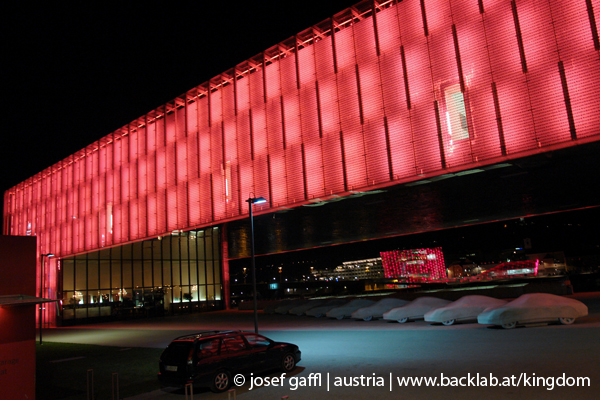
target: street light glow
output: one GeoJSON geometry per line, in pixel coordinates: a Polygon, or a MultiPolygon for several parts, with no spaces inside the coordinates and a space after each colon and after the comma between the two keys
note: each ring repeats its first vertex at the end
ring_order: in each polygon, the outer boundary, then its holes
{"type": "Polygon", "coordinates": [[[265,203],[268,201],[263,197],[259,197],[257,198],[250,198],[247,200],[246,201],[251,204],[260,204],[265,203]]]}

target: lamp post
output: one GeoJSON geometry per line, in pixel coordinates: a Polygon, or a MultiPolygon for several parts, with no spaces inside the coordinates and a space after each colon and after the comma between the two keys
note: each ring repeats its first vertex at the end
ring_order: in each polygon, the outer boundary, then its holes
{"type": "Polygon", "coordinates": [[[249,203],[249,213],[251,232],[250,238],[251,248],[251,270],[252,274],[253,296],[254,319],[255,333],[258,334],[257,302],[256,272],[255,263],[254,235],[253,212],[253,204],[259,204],[264,203],[268,200],[262,197],[256,198],[252,197],[245,201],[249,203]]]}
{"type": "MultiPolygon", "coordinates": [[[[50,253],[46,254],[42,254],[41,257],[41,285],[40,296],[43,300],[44,296],[44,258],[46,257],[51,258],[49,257],[54,257],[54,254],[50,253]]],[[[42,343],[42,337],[43,317],[44,303],[40,303],[40,311],[39,320],[40,330],[39,334],[40,338],[40,346],[42,343]]]]}

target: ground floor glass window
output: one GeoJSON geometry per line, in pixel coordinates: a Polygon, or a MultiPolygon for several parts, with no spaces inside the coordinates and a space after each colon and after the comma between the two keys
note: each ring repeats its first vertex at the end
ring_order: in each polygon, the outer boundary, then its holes
{"type": "Polygon", "coordinates": [[[84,318],[130,316],[140,315],[147,316],[178,312],[189,308],[204,309],[220,307],[222,298],[219,228],[210,228],[204,230],[190,231],[84,254],[60,260],[60,269],[62,276],[62,317],[64,321],[84,318]]]}

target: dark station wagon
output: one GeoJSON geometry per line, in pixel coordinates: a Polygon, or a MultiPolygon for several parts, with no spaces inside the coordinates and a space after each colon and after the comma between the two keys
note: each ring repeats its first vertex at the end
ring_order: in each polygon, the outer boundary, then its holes
{"type": "Polygon", "coordinates": [[[301,353],[298,346],[289,343],[275,342],[261,335],[250,332],[238,331],[206,331],[179,337],[173,340],[163,352],[159,361],[159,371],[158,378],[163,386],[184,386],[190,382],[195,386],[208,387],[215,392],[223,392],[230,388],[232,383],[232,377],[237,374],[247,374],[279,369],[288,372],[292,371],[301,359],[301,353]]]}

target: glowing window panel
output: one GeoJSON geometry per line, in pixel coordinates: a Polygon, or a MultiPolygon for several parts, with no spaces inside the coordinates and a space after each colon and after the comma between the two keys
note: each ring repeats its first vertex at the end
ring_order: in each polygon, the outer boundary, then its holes
{"type": "Polygon", "coordinates": [[[446,118],[448,131],[451,141],[453,142],[464,139],[468,139],[469,135],[466,112],[464,95],[460,90],[460,84],[456,84],[448,87],[444,90],[444,95],[446,107],[446,118]]]}

